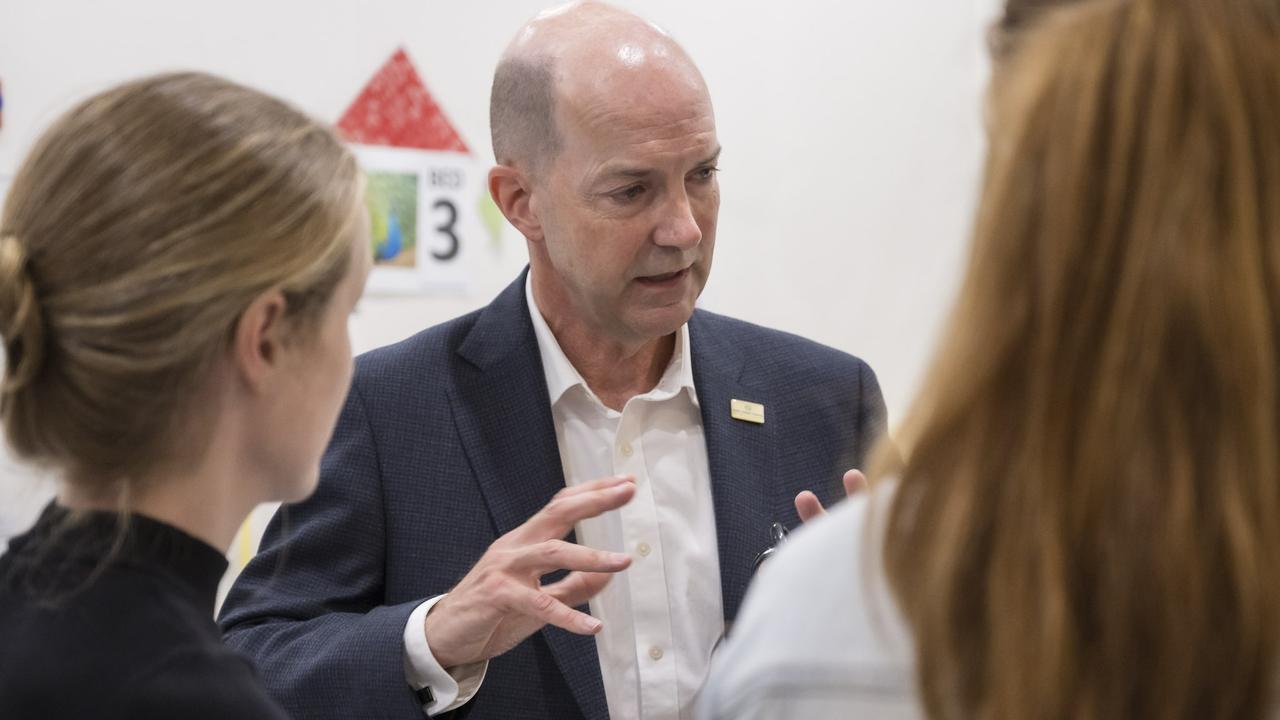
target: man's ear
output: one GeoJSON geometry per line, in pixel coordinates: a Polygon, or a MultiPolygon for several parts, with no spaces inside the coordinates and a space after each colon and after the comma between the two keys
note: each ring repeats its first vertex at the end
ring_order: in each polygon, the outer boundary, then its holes
{"type": "Polygon", "coordinates": [[[241,315],[236,324],[233,338],[232,351],[234,365],[238,376],[254,389],[260,388],[276,376],[283,362],[283,342],[286,329],[285,322],[286,301],[282,292],[276,288],[260,294],[241,315]]]}
{"type": "Polygon", "coordinates": [[[533,201],[533,189],[528,177],[521,170],[505,165],[497,165],[488,172],[488,184],[490,193],[495,203],[509,222],[530,241],[539,242],[543,239],[542,224],[533,201]]]}

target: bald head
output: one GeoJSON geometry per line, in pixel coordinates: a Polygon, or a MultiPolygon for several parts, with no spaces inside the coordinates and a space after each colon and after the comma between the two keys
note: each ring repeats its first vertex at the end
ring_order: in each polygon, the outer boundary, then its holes
{"type": "Polygon", "coordinates": [[[706,91],[701,75],[686,53],[661,29],[638,16],[600,2],[577,2],[542,12],[519,31],[502,56],[495,73],[491,97],[491,125],[492,141],[497,163],[537,172],[561,150],[564,141],[558,116],[564,105],[586,102],[609,93],[624,91],[628,81],[641,74],[666,74],[675,82],[706,91]]]}

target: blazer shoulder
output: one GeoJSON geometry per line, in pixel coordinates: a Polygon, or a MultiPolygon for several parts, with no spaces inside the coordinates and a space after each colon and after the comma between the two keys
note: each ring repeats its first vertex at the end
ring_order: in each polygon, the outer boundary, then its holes
{"type": "Polygon", "coordinates": [[[401,341],[371,350],[358,356],[355,362],[355,378],[357,385],[375,379],[405,379],[420,378],[424,369],[450,362],[483,311],[483,308],[420,331],[401,341]]]}
{"type": "Polygon", "coordinates": [[[870,372],[869,364],[857,356],[798,335],[704,310],[697,310],[691,322],[692,331],[697,338],[698,330],[716,337],[718,341],[731,344],[746,354],[759,358],[772,358],[783,361],[788,366],[796,370],[808,372],[836,372],[840,374],[870,372]]]}

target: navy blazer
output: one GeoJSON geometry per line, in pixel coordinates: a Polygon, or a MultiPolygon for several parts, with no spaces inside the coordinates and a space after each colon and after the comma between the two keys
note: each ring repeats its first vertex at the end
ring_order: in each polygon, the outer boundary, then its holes
{"type": "MultiPolygon", "coordinates": [[[[565,486],[541,359],[528,311],[522,275],[487,307],[359,357],[351,390],[324,459],[318,489],[310,499],[283,508],[270,523],[258,553],[230,590],[220,620],[227,642],[254,659],[269,690],[296,718],[386,718],[422,720],[421,705],[405,680],[403,633],[410,612],[425,599],[449,591],[496,538],[523,523],[565,486]]],[[[733,621],[742,600],[756,555],[770,544],[770,523],[798,524],[792,500],[799,491],[812,488],[826,504],[843,497],[841,474],[861,464],[884,423],[885,407],[872,369],[855,357],[804,339],[700,310],[689,321],[694,381],[701,408],[710,469],[726,621],[733,621]],[[729,416],[732,398],[765,405],[766,423],[743,422],[729,416]]],[[[478,695],[453,714],[458,718],[605,719],[608,715],[594,639],[548,626],[504,655],[493,659],[478,695]]]]}

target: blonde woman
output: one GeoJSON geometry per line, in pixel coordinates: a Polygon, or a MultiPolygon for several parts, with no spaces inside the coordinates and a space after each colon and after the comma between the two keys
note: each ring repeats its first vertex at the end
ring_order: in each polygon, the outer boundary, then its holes
{"type": "Polygon", "coordinates": [[[298,500],[309,494],[353,371],[347,321],[365,282],[370,256],[357,164],[334,135],[296,110],[260,93],[207,75],[175,74],[135,81],[93,97],[62,117],[40,140],[15,178],[0,223],[0,320],[6,363],[1,399],[5,434],[16,455],[57,470],[62,480],[58,498],[0,560],[0,718],[281,718],[284,714],[259,686],[250,665],[222,646],[212,615],[217,586],[226,566],[224,555],[246,513],[263,500],[298,500]]]}
{"type": "Polygon", "coordinates": [[[846,503],[805,531],[762,572],[703,697],[709,718],[1259,718],[1275,716],[1280,634],[1280,168],[1280,6],[1265,0],[1097,0],[1046,15],[1001,66],[991,103],[992,140],[968,273],[949,330],[909,419],[899,435],[901,459],[883,454],[869,493],[846,503]]]}

